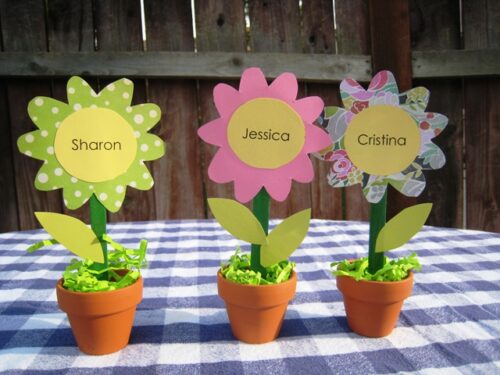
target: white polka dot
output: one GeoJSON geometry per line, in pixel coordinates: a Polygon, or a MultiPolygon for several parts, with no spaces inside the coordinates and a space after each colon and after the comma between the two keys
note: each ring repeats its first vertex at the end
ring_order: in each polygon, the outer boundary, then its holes
{"type": "Polygon", "coordinates": [[[90,95],[93,97],[97,97],[98,95],[95,91],[91,89],[90,91],[90,95]]]}
{"type": "Polygon", "coordinates": [[[161,146],[162,142],[159,140],[155,140],[154,144],[156,144],[154,145],[158,147],[161,146]]]}
{"type": "Polygon", "coordinates": [[[56,190],[59,188],[57,186],[53,186],[52,189],[52,190],[56,190]]]}
{"type": "Polygon", "coordinates": [[[137,124],[139,124],[143,123],[144,119],[142,115],[138,114],[137,113],[134,117],[134,122],[137,124]]]}
{"type": "Polygon", "coordinates": [[[145,173],[147,172],[143,173],[142,177],[145,179],[148,179],[149,177],[149,173],[145,173]]]}
{"type": "Polygon", "coordinates": [[[105,102],[106,107],[107,106],[111,105],[110,104],[110,103],[107,99],[105,102]]]}
{"type": "Polygon", "coordinates": [[[131,106],[127,106],[126,109],[126,111],[127,113],[131,113],[132,111],[132,107],[131,106]]]}
{"type": "Polygon", "coordinates": [[[32,152],[28,150],[29,151],[25,151],[25,155],[32,157],[30,156],[32,156],[32,152]]]}
{"type": "Polygon", "coordinates": [[[68,204],[68,202],[65,198],[64,201],[65,206],[69,205],[68,204]]]}
{"type": "Polygon", "coordinates": [[[90,190],[93,190],[94,188],[94,186],[92,185],[90,185],[88,186],[90,190]]]}
{"type": "Polygon", "coordinates": [[[131,181],[129,185],[130,185],[130,186],[135,188],[137,185],[137,183],[135,181],[131,181]]]}
{"type": "Polygon", "coordinates": [[[34,136],[31,134],[27,134],[25,137],[25,141],[28,143],[32,143],[34,140],[34,136]]]}
{"type": "Polygon", "coordinates": [[[46,137],[48,136],[48,131],[44,130],[41,131],[41,136],[45,138],[46,137]]]}
{"type": "Polygon", "coordinates": [[[75,196],[76,197],[81,197],[82,194],[81,191],[77,190],[77,192],[76,190],[74,194],[75,196]]]}
{"type": "Polygon", "coordinates": [[[60,122],[56,122],[55,125],[56,128],[60,128],[59,127],[61,123],[60,122]]]}
{"type": "Polygon", "coordinates": [[[128,99],[130,96],[128,92],[124,92],[122,95],[122,96],[124,99],[128,99]]]}
{"type": "Polygon", "coordinates": [[[102,193],[99,195],[99,199],[102,201],[105,201],[108,197],[106,193],[102,193]]]}
{"type": "Polygon", "coordinates": [[[117,193],[123,193],[124,189],[125,188],[121,185],[116,186],[116,189],[115,189],[117,193]]]}
{"type": "Polygon", "coordinates": [[[35,116],[33,118],[32,116],[32,121],[35,122],[39,119],[37,118],[39,117],[35,116]]]}
{"type": "Polygon", "coordinates": [[[57,176],[61,176],[63,174],[63,170],[61,168],[57,168],[54,170],[54,174],[57,176]]]}
{"type": "Polygon", "coordinates": [[[44,100],[41,98],[39,97],[35,99],[35,105],[38,106],[42,106],[44,104],[44,100]]]}
{"type": "Polygon", "coordinates": [[[40,173],[37,178],[39,182],[44,183],[48,182],[49,179],[47,174],[45,173],[40,173]]]}
{"type": "Polygon", "coordinates": [[[48,164],[48,161],[46,159],[43,164],[48,164]]]}
{"type": "Polygon", "coordinates": [[[70,181],[73,183],[77,183],[78,181],[79,180],[75,177],[71,177],[70,181]]]}
{"type": "Polygon", "coordinates": [[[121,202],[120,201],[116,201],[115,204],[116,207],[120,207],[121,206],[121,202]]]}
{"type": "Polygon", "coordinates": [[[71,87],[68,88],[68,93],[70,94],[74,94],[75,92],[75,88],[71,87]]]}
{"type": "Polygon", "coordinates": [[[134,136],[137,138],[141,137],[139,136],[141,135],[139,131],[134,131],[134,136]]]}
{"type": "Polygon", "coordinates": [[[153,179],[150,183],[151,188],[154,184],[154,183],[153,179]]]}
{"type": "Polygon", "coordinates": [[[88,86],[88,83],[86,81],[82,80],[82,85],[84,86],[88,86]]]}
{"type": "Polygon", "coordinates": [[[93,104],[89,107],[92,108],[98,108],[97,105],[93,104]]]}
{"type": "Polygon", "coordinates": [[[54,115],[55,114],[59,113],[59,108],[55,107],[52,107],[51,111],[54,115]]]}
{"type": "Polygon", "coordinates": [[[49,146],[46,151],[48,151],[46,152],[50,155],[53,155],[54,153],[54,148],[53,146],[49,146]]]}
{"type": "Polygon", "coordinates": [[[115,90],[115,86],[112,82],[111,84],[110,84],[106,87],[109,91],[113,91],[115,90]]]}
{"type": "Polygon", "coordinates": [[[146,152],[147,152],[149,148],[147,144],[142,144],[140,148],[141,148],[141,151],[146,152]]]}
{"type": "Polygon", "coordinates": [[[158,114],[156,110],[151,110],[149,111],[149,115],[152,119],[153,118],[157,117],[158,114]]]}
{"type": "Polygon", "coordinates": [[[131,80],[125,78],[124,80],[123,78],[123,83],[128,86],[129,85],[133,84],[132,83],[131,80]]]}
{"type": "Polygon", "coordinates": [[[77,103],[73,105],[73,109],[76,111],[80,110],[82,109],[82,105],[79,103],[77,103]]]}

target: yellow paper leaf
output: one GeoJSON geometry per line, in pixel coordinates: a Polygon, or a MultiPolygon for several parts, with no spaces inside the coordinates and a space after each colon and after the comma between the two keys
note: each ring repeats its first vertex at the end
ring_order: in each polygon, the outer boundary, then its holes
{"type": "Polygon", "coordinates": [[[261,264],[265,267],[270,266],[280,261],[287,259],[300,245],[304,239],[308,231],[311,213],[311,209],[306,209],[291,216],[282,221],[268,236],[268,245],[261,245],[261,264]]]}
{"type": "Polygon", "coordinates": [[[266,244],[266,235],[260,223],[250,210],[245,206],[234,200],[219,198],[209,198],[208,203],[212,213],[222,227],[235,237],[244,241],[255,244],[266,244]]]}
{"type": "Polygon", "coordinates": [[[425,203],[409,207],[403,210],[386,223],[378,235],[375,248],[376,252],[383,252],[397,248],[408,242],[413,236],[419,232],[430,214],[432,207],[432,203],[425,203]]]}
{"type": "Polygon", "coordinates": [[[36,217],[44,229],[56,240],[70,251],[82,258],[87,258],[99,263],[103,263],[104,259],[100,242],[92,230],[81,221],[71,216],[49,212],[35,212],[36,217]]]}

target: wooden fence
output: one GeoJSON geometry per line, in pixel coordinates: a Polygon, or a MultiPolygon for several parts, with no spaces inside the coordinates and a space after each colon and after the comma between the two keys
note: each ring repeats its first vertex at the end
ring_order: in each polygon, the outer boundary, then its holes
{"type": "MultiPolygon", "coordinates": [[[[16,143],[18,136],[34,128],[26,112],[28,101],[37,94],[65,100],[65,82],[70,75],[86,76],[97,90],[115,77],[127,76],[135,82],[134,102],[150,101],[158,104],[163,112],[161,123],[154,131],[168,143],[168,156],[150,164],[156,183],[154,189],[146,192],[128,189],[125,204],[119,213],[110,215],[110,221],[198,218],[208,217],[205,197],[232,197],[232,186],[210,183],[206,171],[215,149],[202,143],[195,133],[199,126],[217,116],[212,100],[212,88],[220,81],[234,82],[246,66],[261,66],[270,79],[283,71],[293,71],[301,80],[299,95],[320,95],[328,105],[340,105],[338,81],[348,76],[367,82],[375,70],[390,69],[396,74],[401,91],[420,84],[432,90],[429,110],[446,114],[450,121],[445,131],[435,140],[448,156],[444,169],[426,172],[427,189],[418,200],[435,202],[430,225],[473,228],[500,231],[500,186],[494,179],[500,173],[499,130],[500,78],[500,1],[494,0],[195,0],[193,10],[189,0],[144,0],[142,21],[140,0],[22,0],[14,1],[0,0],[1,53],[0,58],[0,232],[37,227],[32,211],[42,210],[65,212],[60,191],[38,192],[32,182],[41,163],[18,153],[16,143]],[[144,41],[141,28],[144,24],[146,37],[144,41]]],[[[312,185],[294,184],[288,200],[283,203],[272,203],[272,216],[282,217],[311,206],[315,218],[367,220],[368,208],[359,186],[343,189],[331,189],[324,178],[330,165],[314,160],[317,175],[312,185]]],[[[395,212],[415,201],[390,193],[391,212],[395,212]]],[[[87,209],[83,208],[71,213],[87,220],[87,209]]]]}

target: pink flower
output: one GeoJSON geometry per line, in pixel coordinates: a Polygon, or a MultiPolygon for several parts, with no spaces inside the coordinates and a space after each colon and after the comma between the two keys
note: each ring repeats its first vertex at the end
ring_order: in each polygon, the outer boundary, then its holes
{"type": "Polygon", "coordinates": [[[327,133],[311,123],[319,116],[323,109],[323,101],[318,97],[308,97],[297,100],[298,84],[295,76],[291,73],[282,73],[269,86],[264,75],[259,68],[249,68],[243,72],[238,90],[227,84],[219,84],[213,89],[214,101],[220,117],[199,128],[198,135],[206,142],[220,147],[208,167],[208,176],[218,184],[234,181],[235,196],[238,201],[245,202],[251,200],[263,186],[274,200],[284,201],[290,192],[292,179],[304,183],[311,182],[314,176],[313,167],[308,155],[330,146],[331,142],[327,133]],[[239,130],[243,137],[251,138],[252,142],[247,141],[246,151],[235,146],[236,138],[231,138],[234,130],[241,122],[246,125],[239,130]],[[283,114],[283,118],[278,118],[280,134],[271,129],[274,124],[267,124],[268,118],[276,119],[278,112],[283,114]],[[291,149],[282,142],[288,142],[295,134],[295,148],[291,149]],[[266,146],[269,152],[262,153],[266,146]]]}

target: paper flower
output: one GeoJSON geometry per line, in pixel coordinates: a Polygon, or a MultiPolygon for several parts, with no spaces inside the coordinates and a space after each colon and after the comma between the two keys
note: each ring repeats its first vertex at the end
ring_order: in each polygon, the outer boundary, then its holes
{"type": "Polygon", "coordinates": [[[327,134],[321,129],[311,124],[322,111],[323,101],[318,97],[308,97],[297,100],[298,84],[295,76],[290,73],[282,73],[269,86],[262,71],[257,68],[249,68],[243,72],[238,90],[226,84],[218,84],[214,89],[214,101],[220,117],[206,124],[198,130],[198,135],[206,142],[219,147],[208,169],[209,178],[218,183],[234,182],[235,198],[241,202],[248,202],[264,187],[272,198],[282,202],[290,192],[292,179],[304,183],[312,181],[314,173],[312,163],[307,154],[321,150],[331,143],[327,134]]]}
{"type": "Polygon", "coordinates": [[[323,120],[333,142],[331,147],[315,155],[332,163],[328,178],[329,184],[334,187],[345,187],[360,183],[364,194],[370,203],[378,203],[383,196],[389,183],[406,196],[419,196],[425,187],[425,179],[422,170],[441,168],[445,162],[445,155],[431,140],[445,128],[448,120],[443,114],[424,112],[429,100],[429,92],[426,88],[418,87],[400,94],[392,73],[382,70],[372,80],[367,90],[351,78],[341,82],[340,91],[344,107],[326,107],[323,120]]]}
{"type": "Polygon", "coordinates": [[[47,191],[62,188],[65,205],[70,209],[75,209],[83,205],[93,193],[110,212],[116,212],[122,205],[125,195],[127,185],[141,190],[149,190],[153,185],[153,179],[144,161],[157,159],[164,154],[164,142],[158,137],[147,132],[160,121],[161,113],[160,108],[154,104],[143,104],[132,106],[133,84],[129,79],[121,79],[107,85],[100,93],[96,94],[86,81],[78,77],[72,77],[67,83],[67,92],[68,104],[49,97],[36,97],[30,101],[28,108],[29,116],[39,129],[22,135],[18,140],[18,147],[21,152],[33,158],[44,161],[35,178],[35,186],[38,190],[47,191]]]}

